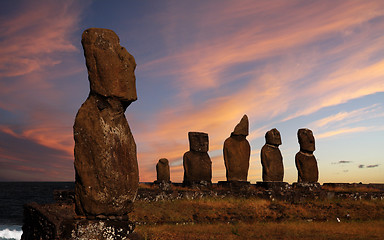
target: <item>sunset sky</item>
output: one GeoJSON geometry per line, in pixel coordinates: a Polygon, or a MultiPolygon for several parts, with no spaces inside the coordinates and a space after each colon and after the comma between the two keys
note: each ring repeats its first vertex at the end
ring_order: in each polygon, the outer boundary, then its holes
{"type": "Polygon", "coordinates": [[[0,181],[74,181],[73,154],[74,143],[72,129],[76,112],[88,96],[89,88],[86,65],[80,41],[82,32],[89,27],[110,28],[120,37],[121,43],[137,60],[136,79],[138,99],[127,108],[126,115],[137,145],[140,181],[149,182],[156,180],[155,165],[160,158],[168,158],[171,166],[171,182],[181,182],[183,177],[182,155],[189,150],[188,131],[201,131],[209,134],[209,154],[212,160],[213,182],[225,180],[225,170],[222,152],[223,143],[245,113],[250,119],[250,134],[247,138],[251,146],[251,155],[248,179],[252,184],[261,180],[260,148],[265,144],[265,131],[276,128],[280,131],[283,143],[280,147],[283,157],[285,172],[284,181],[291,183],[298,179],[294,158],[299,149],[297,134],[298,128],[311,128],[316,140],[316,156],[319,169],[319,182],[343,182],[384,183],[384,1],[338,1],[278,0],[266,1],[242,0],[172,1],[168,0],[152,1],[0,1],[0,181]]]}

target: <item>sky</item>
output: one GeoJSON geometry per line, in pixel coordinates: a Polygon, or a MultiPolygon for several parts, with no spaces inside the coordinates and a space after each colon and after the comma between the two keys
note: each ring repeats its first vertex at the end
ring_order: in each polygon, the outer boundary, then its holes
{"type": "Polygon", "coordinates": [[[250,134],[247,138],[251,146],[250,166],[248,180],[252,183],[262,180],[261,173],[260,150],[265,143],[265,132],[276,127],[282,136],[281,149],[285,172],[284,181],[291,183],[298,180],[294,160],[299,148],[296,130],[307,127],[313,131],[316,141],[315,155],[319,169],[319,182],[347,182],[384,183],[384,1],[282,0],[262,1],[244,0],[234,1],[220,0],[152,1],[146,0],[134,1],[17,1],[0,1],[0,181],[74,181],[73,124],[78,109],[88,96],[89,86],[81,42],[81,34],[85,29],[93,27],[113,29],[120,38],[120,42],[135,58],[137,65],[135,73],[138,99],[127,108],[126,115],[137,145],[140,182],[156,181],[155,165],[161,157],[170,160],[171,182],[181,182],[183,178],[182,155],[189,150],[188,131],[206,132],[209,136],[209,154],[212,160],[213,182],[226,180],[222,150],[224,142],[245,113],[250,122],[250,134]]]}

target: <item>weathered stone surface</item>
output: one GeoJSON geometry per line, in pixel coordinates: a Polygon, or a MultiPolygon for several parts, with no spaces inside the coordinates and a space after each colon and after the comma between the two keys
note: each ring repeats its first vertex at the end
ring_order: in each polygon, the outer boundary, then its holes
{"type": "Polygon", "coordinates": [[[247,115],[244,115],[241,120],[235,127],[233,133],[235,135],[237,135],[248,136],[249,132],[249,123],[247,115]]]}
{"type": "Polygon", "coordinates": [[[190,147],[190,151],[204,152],[208,152],[209,150],[209,142],[208,135],[207,133],[197,132],[189,132],[188,135],[190,147]]]}
{"type": "Polygon", "coordinates": [[[137,100],[136,88],[134,71],[136,67],[135,61],[132,55],[130,55],[124,47],[120,46],[119,38],[112,30],[96,28],[92,28],[85,30],[82,36],[82,41],[89,77],[91,92],[96,93],[105,97],[116,97],[122,102],[130,103],[131,102],[137,100]]]}
{"type": "Polygon", "coordinates": [[[91,220],[83,218],[77,218],[74,209],[74,205],[58,204],[49,204],[41,205],[34,203],[24,205],[24,220],[22,240],[34,240],[38,239],[45,240],[71,240],[106,239],[123,240],[144,239],[139,235],[133,232],[135,227],[134,223],[128,220],[127,215],[124,220],[111,219],[107,219],[102,220],[98,219],[91,220]]]}
{"type": "Polygon", "coordinates": [[[271,181],[282,182],[284,177],[284,172],[283,159],[280,151],[278,147],[281,143],[281,138],[280,134],[278,130],[274,128],[266,133],[265,138],[267,143],[262,147],[261,152],[261,162],[263,170],[262,171],[262,175],[263,181],[271,181]]]}
{"type": "Polygon", "coordinates": [[[244,115],[239,124],[235,128],[230,137],[225,140],[223,148],[224,164],[225,162],[227,181],[247,181],[249,167],[250,151],[250,147],[249,143],[246,138],[248,134],[248,129],[249,125],[248,120],[248,116],[244,115]]]}
{"type": "Polygon", "coordinates": [[[298,132],[298,139],[300,146],[300,151],[308,153],[313,153],[315,150],[315,139],[311,130],[309,129],[299,129],[298,132]]]}
{"type": "Polygon", "coordinates": [[[170,172],[169,163],[168,159],[164,158],[161,158],[158,162],[156,166],[157,176],[157,181],[158,183],[163,182],[170,182],[170,172]]]}
{"type": "Polygon", "coordinates": [[[190,145],[190,151],[186,152],[183,157],[184,175],[184,179],[183,183],[187,185],[200,182],[204,182],[211,183],[212,173],[212,163],[210,158],[207,152],[209,143],[208,140],[208,134],[204,133],[196,132],[190,132],[188,133],[190,145]]]}
{"type": "Polygon", "coordinates": [[[298,173],[298,182],[307,182],[312,183],[318,181],[318,168],[316,159],[313,153],[315,150],[315,140],[312,131],[309,129],[299,129],[297,134],[298,136],[298,141],[300,145],[300,151],[296,154],[295,158],[295,162],[298,173]]]}
{"type": "Polygon", "coordinates": [[[75,153],[75,164],[76,181],[75,194],[76,210],[78,214],[90,216],[103,215],[107,216],[114,215],[124,215],[131,211],[135,197],[137,193],[139,177],[135,142],[124,114],[127,107],[132,101],[136,100],[134,69],[136,64],[133,58],[124,48],[119,45],[119,39],[113,31],[105,29],[88,29],[83,34],[82,42],[88,70],[91,89],[88,99],[83,104],[77,114],[74,125],[75,153]]]}
{"type": "Polygon", "coordinates": [[[305,153],[300,151],[296,154],[295,159],[296,167],[298,171],[298,182],[310,182],[314,183],[318,181],[318,168],[316,159],[314,155],[313,154],[305,153]]]}

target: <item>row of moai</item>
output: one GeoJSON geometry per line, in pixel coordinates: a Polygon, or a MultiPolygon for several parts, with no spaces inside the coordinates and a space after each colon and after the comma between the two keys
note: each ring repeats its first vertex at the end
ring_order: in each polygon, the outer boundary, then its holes
{"type": "MultiPolygon", "coordinates": [[[[223,156],[226,169],[226,174],[227,182],[247,182],[251,149],[247,137],[249,133],[249,123],[247,115],[244,115],[240,122],[236,126],[230,136],[225,140],[223,148],[223,156]]],[[[209,146],[208,134],[200,132],[188,132],[190,150],[183,155],[184,176],[183,185],[203,184],[210,184],[212,177],[212,163],[208,154],[209,146]]],[[[283,182],[284,172],[283,158],[279,147],[282,143],[280,133],[276,128],[269,130],[265,135],[265,144],[261,150],[262,178],[264,182],[283,182]]],[[[318,168],[316,159],[313,153],[315,150],[315,140],[311,129],[299,129],[297,134],[300,147],[300,151],[295,155],[295,162],[298,173],[298,183],[317,183],[318,179],[318,168]]],[[[161,158],[156,165],[157,177],[155,183],[170,182],[170,175],[169,162],[166,158],[161,158]]]]}

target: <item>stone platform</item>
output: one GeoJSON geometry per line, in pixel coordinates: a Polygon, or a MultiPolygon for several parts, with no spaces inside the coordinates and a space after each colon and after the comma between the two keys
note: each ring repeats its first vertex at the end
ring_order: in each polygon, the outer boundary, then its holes
{"type": "Polygon", "coordinates": [[[80,217],[75,214],[75,210],[74,204],[48,204],[40,205],[36,203],[32,203],[24,206],[24,220],[22,240],[34,240],[38,239],[43,240],[77,240],[100,239],[123,240],[139,240],[144,238],[133,232],[136,225],[133,222],[129,221],[127,216],[123,217],[112,217],[108,218],[104,216],[99,216],[99,219],[87,219],[84,217],[80,217]]]}
{"type": "Polygon", "coordinates": [[[282,191],[287,190],[291,187],[290,186],[287,182],[282,182],[264,181],[259,181],[261,182],[256,182],[256,186],[261,188],[274,190],[277,191],[277,190],[282,191]]]}

